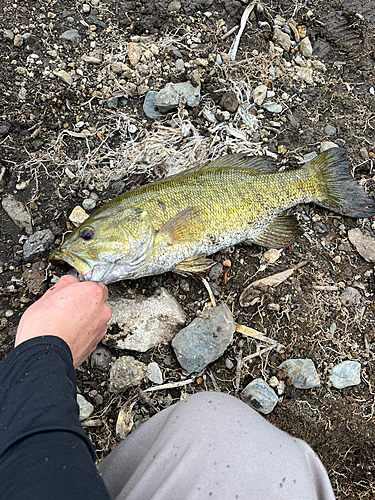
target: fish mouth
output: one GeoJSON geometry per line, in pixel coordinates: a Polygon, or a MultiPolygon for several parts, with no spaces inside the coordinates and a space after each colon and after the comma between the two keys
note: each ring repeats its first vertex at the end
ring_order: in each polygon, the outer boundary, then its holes
{"type": "Polygon", "coordinates": [[[81,257],[74,254],[63,249],[58,251],[54,252],[48,257],[52,264],[65,272],[68,272],[75,268],[81,279],[85,279],[85,275],[91,270],[91,267],[87,261],[81,257]]]}

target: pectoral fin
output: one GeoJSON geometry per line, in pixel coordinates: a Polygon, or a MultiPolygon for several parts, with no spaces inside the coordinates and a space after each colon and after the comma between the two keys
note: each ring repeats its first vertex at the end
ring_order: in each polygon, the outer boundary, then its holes
{"type": "Polygon", "coordinates": [[[170,237],[170,244],[180,243],[184,242],[188,242],[197,237],[197,229],[196,224],[199,220],[199,211],[192,207],[188,207],[176,215],[166,222],[158,232],[166,234],[170,237]]]}
{"type": "Polygon", "coordinates": [[[265,247],[279,248],[288,246],[294,242],[296,238],[302,234],[303,232],[295,218],[292,216],[279,215],[260,235],[247,242],[251,243],[255,243],[265,247]]]}
{"type": "Polygon", "coordinates": [[[212,267],[215,263],[213,260],[209,259],[204,255],[199,255],[197,256],[183,261],[176,265],[174,269],[175,272],[181,274],[192,274],[201,273],[212,267]]]}

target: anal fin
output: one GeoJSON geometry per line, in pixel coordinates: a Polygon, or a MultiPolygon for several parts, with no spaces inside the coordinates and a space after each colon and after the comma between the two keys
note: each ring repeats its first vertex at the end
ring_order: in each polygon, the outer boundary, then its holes
{"type": "Polygon", "coordinates": [[[185,275],[202,273],[214,265],[215,263],[213,260],[209,259],[204,255],[199,255],[190,259],[187,259],[175,265],[174,270],[176,273],[185,275]]]}
{"type": "Polygon", "coordinates": [[[280,248],[288,246],[294,242],[303,232],[294,216],[282,215],[278,215],[274,220],[262,233],[249,241],[265,247],[280,248]]]}

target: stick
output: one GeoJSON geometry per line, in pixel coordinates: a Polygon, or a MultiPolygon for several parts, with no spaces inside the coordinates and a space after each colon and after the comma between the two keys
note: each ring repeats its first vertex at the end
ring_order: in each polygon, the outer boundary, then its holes
{"type": "Polygon", "coordinates": [[[257,3],[257,1],[254,1],[246,7],[241,19],[240,28],[236,36],[228,53],[229,56],[231,61],[235,60],[240,41],[240,39],[245,28],[247,20],[252,11],[253,11],[254,7],[257,3]]]}
{"type": "Polygon", "coordinates": [[[239,25],[237,25],[235,26],[221,37],[222,40],[224,40],[228,37],[235,31],[239,28],[239,25]]]}
{"type": "Polygon", "coordinates": [[[266,336],[260,332],[250,327],[249,327],[242,325],[236,324],[236,331],[246,336],[248,336],[267,343],[276,345],[278,342],[266,336]]]}
{"type": "Polygon", "coordinates": [[[274,343],[276,344],[267,347],[252,354],[243,358],[242,363],[243,364],[247,361],[248,361],[269,351],[273,349],[278,344],[274,343]]]}
{"type": "Polygon", "coordinates": [[[205,278],[202,278],[202,280],[209,294],[212,305],[212,307],[216,307],[216,302],[212,291],[209,284],[205,278]]]}
{"type": "Polygon", "coordinates": [[[173,383],[169,383],[161,385],[148,388],[143,391],[145,392],[150,392],[159,390],[170,389],[187,385],[195,381],[193,380],[195,379],[186,379],[188,380],[173,383]]]}

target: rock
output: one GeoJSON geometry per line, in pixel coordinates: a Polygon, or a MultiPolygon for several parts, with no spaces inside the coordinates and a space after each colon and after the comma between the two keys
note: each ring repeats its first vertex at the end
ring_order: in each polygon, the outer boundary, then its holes
{"type": "Polygon", "coordinates": [[[89,216],[80,206],[76,206],[73,210],[69,216],[69,220],[77,227],[83,223],[89,216]]]}
{"type": "Polygon", "coordinates": [[[279,367],[279,369],[285,369],[288,377],[292,380],[292,385],[297,388],[302,389],[307,389],[316,387],[320,387],[320,382],[319,377],[314,364],[311,359],[290,359],[283,362],[279,367]]]}
{"type": "Polygon", "coordinates": [[[2,122],[0,125],[0,137],[7,135],[11,127],[11,124],[8,122],[2,122]]]}
{"type": "Polygon", "coordinates": [[[107,107],[110,109],[117,109],[118,107],[118,98],[116,97],[112,97],[107,100],[107,107]]]}
{"type": "Polygon", "coordinates": [[[322,141],[320,145],[320,151],[321,153],[327,150],[339,146],[335,143],[330,141],[322,141]]]}
{"type": "Polygon", "coordinates": [[[348,231],[348,236],[349,240],[354,246],[360,255],[368,262],[375,262],[375,239],[367,233],[363,233],[359,228],[355,228],[348,231]]]}
{"type": "Polygon", "coordinates": [[[81,37],[76,29],[71,29],[66,31],[58,38],[61,40],[67,42],[71,45],[73,49],[77,47],[80,43],[81,41],[81,37]]]}
{"type": "Polygon", "coordinates": [[[220,104],[221,108],[232,113],[236,112],[238,108],[239,104],[239,101],[236,95],[233,91],[229,91],[224,93],[220,101],[220,104]]]}
{"type": "Polygon", "coordinates": [[[81,394],[77,394],[77,401],[79,408],[79,420],[81,421],[86,419],[93,413],[94,409],[93,405],[84,398],[81,394]]]}
{"type": "Polygon", "coordinates": [[[83,200],[82,205],[82,206],[85,211],[88,210],[92,210],[96,207],[96,203],[94,199],[91,198],[87,198],[83,200]]]}
{"type": "Polygon", "coordinates": [[[24,41],[23,37],[19,34],[16,34],[13,41],[14,45],[14,46],[19,48],[22,47],[24,41]]]}
{"type": "Polygon", "coordinates": [[[125,65],[121,62],[115,62],[111,64],[111,70],[116,74],[121,74],[123,72],[124,68],[125,65]]]}
{"type": "Polygon", "coordinates": [[[305,57],[310,58],[312,55],[313,51],[311,43],[308,37],[306,37],[301,40],[300,47],[299,47],[301,54],[305,57]]]}
{"type": "Polygon", "coordinates": [[[83,4],[82,7],[82,12],[85,13],[89,13],[91,9],[90,5],[88,4],[83,4]]]}
{"type": "Polygon", "coordinates": [[[260,85],[256,87],[253,92],[253,97],[254,103],[260,106],[263,104],[267,96],[267,86],[265,85],[260,85]]]}
{"type": "Polygon", "coordinates": [[[341,363],[332,368],[329,380],[336,389],[342,389],[350,386],[359,385],[361,382],[360,372],[361,370],[361,364],[356,361],[352,361],[348,360],[341,363]]]}
{"type": "Polygon", "coordinates": [[[143,106],[143,110],[146,116],[149,118],[157,120],[164,118],[164,115],[157,110],[154,103],[155,97],[157,96],[158,92],[154,91],[149,91],[146,95],[143,106]]]}
{"type": "Polygon", "coordinates": [[[54,241],[55,237],[50,229],[46,229],[44,230],[38,231],[31,235],[26,241],[23,246],[23,255],[25,262],[29,262],[42,253],[50,247],[54,241]]]}
{"type": "Polygon", "coordinates": [[[13,41],[14,37],[15,36],[13,31],[8,29],[4,29],[2,33],[3,33],[3,35],[4,39],[13,41]]]}
{"type": "Polygon", "coordinates": [[[32,235],[32,221],[31,216],[26,209],[25,206],[12,195],[8,195],[2,199],[2,206],[4,210],[7,214],[20,229],[25,231],[27,234],[32,235]]]}
{"type": "Polygon", "coordinates": [[[281,105],[274,102],[267,102],[263,104],[263,108],[272,113],[281,113],[282,109],[282,107],[281,105]]]}
{"type": "Polygon", "coordinates": [[[306,64],[303,58],[298,54],[297,54],[294,59],[294,62],[298,65],[305,68],[306,64]]]}
{"type": "Polygon", "coordinates": [[[289,52],[291,45],[291,40],[289,35],[278,28],[275,28],[273,34],[273,40],[275,44],[281,47],[287,52],[289,52]]]}
{"type": "Polygon", "coordinates": [[[326,72],[327,70],[325,64],[318,60],[312,60],[311,63],[313,68],[318,71],[321,72],[326,72]]]}
{"type": "MultiPolygon", "coordinates": [[[[366,148],[364,147],[362,147],[359,152],[360,155],[362,159],[366,161],[367,160],[369,159],[369,154],[366,148]]],[[[1,132],[0,134],[1,136],[1,132]]]]}
{"type": "Polygon", "coordinates": [[[147,367],[144,363],[137,361],[132,356],[123,356],[116,360],[110,371],[109,392],[115,393],[119,393],[131,387],[138,386],[144,380],[147,375],[147,367]]]}
{"type": "Polygon", "coordinates": [[[199,317],[195,319],[186,327],[179,332],[172,341],[172,346],[179,362],[182,367],[190,373],[199,371],[222,355],[227,347],[233,341],[233,336],[236,326],[227,304],[223,303],[216,307],[206,311],[199,317]]]}
{"type": "Polygon", "coordinates": [[[83,55],[82,58],[83,61],[89,64],[93,64],[96,65],[101,64],[102,61],[100,57],[91,56],[87,55],[83,55]]]}
{"type": "Polygon", "coordinates": [[[217,263],[212,267],[211,268],[209,272],[209,276],[210,280],[215,281],[220,277],[223,272],[223,266],[221,263],[217,263]]]}
{"type": "Polygon", "coordinates": [[[303,67],[299,68],[296,74],[297,76],[298,77],[306,82],[306,83],[313,84],[313,80],[312,75],[313,75],[313,71],[311,68],[307,67],[303,67]]]}
{"type": "Polygon", "coordinates": [[[139,296],[134,299],[118,298],[109,300],[108,303],[113,311],[112,317],[108,325],[118,324],[120,328],[120,332],[115,334],[108,333],[102,342],[114,341],[117,348],[122,349],[126,349],[144,352],[162,342],[169,342],[173,337],[178,327],[184,324],[186,320],[185,314],[182,308],[173,296],[163,288],[160,288],[154,295],[148,298],[143,296],[139,296]]]}
{"type": "Polygon", "coordinates": [[[275,249],[271,248],[264,253],[262,259],[266,260],[268,263],[273,264],[280,258],[282,251],[283,250],[275,249]]]}
{"type": "Polygon", "coordinates": [[[241,399],[247,404],[256,410],[264,414],[269,414],[274,408],[278,402],[278,398],[274,391],[267,384],[265,381],[259,378],[255,379],[246,386],[241,393],[241,399]]]}
{"type": "Polygon", "coordinates": [[[226,358],[225,360],[225,364],[226,368],[230,369],[229,370],[233,369],[235,365],[234,364],[229,358],[226,358]]]}
{"type": "Polygon", "coordinates": [[[39,295],[39,294],[46,289],[46,279],[44,266],[43,266],[38,262],[32,264],[32,268],[26,268],[22,275],[22,279],[24,283],[27,287],[29,292],[35,295],[39,295]]]}
{"type": "Polygon", "coordinates": [[[185,69],[185,65],[183,59],[177,59],[175,62],[175,67],[177,71],[184,71],[185,69]]]}
{"type": "Polygon", "coordinates": [[[107,29],[107,27],[108,27],[106,23],[100,19],[95,16],[97,15],[90,14],[87,18],[87,22],[90,24],[100,27],[103,29],[107,29]]]}
{"type": "Polygon", "coordinates": [[[64,70],[56,70],[52,73],[59,78],[65,83],[69,85],[70,85],[73,83],[73,79],[71,75],[64,70]]]}
{"type": "Polygon", "coordinates": [[[181,8],[181,3],[179,1],[175,0],[168,5],[168,11],[171,12],[178,12],[181,8]]]}
{"type": "Polygon", "coordinates": [[[337,132],[336,128],[330,125],[327,125],[324,130],[325,135],[330,136],[335,135],[337,132]]]}
{"type": "Polygon", "coordinates": [[[149,380],[154,383],[158,384],[162,384],[163,382],[163,376],[160,368],[156,362],[150,362],[148,366],[148,370],[147,375],[149,380]]]}
{"type": "Polygon", "coordinates": [[[139,44],[135,42],[129,42],[127,46],[127,52],[131,66],[135,66],[140,60],[142,55],[142,50],[139,44]]]}
{"type": "Polygon", "coordinates": [[[209,109],[205,108],[204,107],[202,114],[204,118],[208,121],[212,123],[216,123],[216,119],[214,115],[213,115],[209,109]]]}
{"type": "Polygon", "coordinates": [[[347,287],[341,294],[340,296],[341,302],[345,307],[349,307],[357,305],[360,301],[361,300],[361,296],[360,292],[356,289],[352,287],[347,287]]]}
{"type": "Polygon", "coordinates": [[[161,113],[166,113],[173,109],[177,108],[181,104],[185,102],[187,106],[194,107],[198,105],[200,101],[200,86],[195,87],[189,82],[175,84],[169,83],[155,96],[154,103],[161,113]]]}
{"type": "Polygon", "coordinates": [[[100,346],[95,349],[91,355],[91,367],[93,368],[97,368],[103,371],[107,371],[109,369],[112,357],[111,352],[106,348],[102,346],[100,346]]]}

